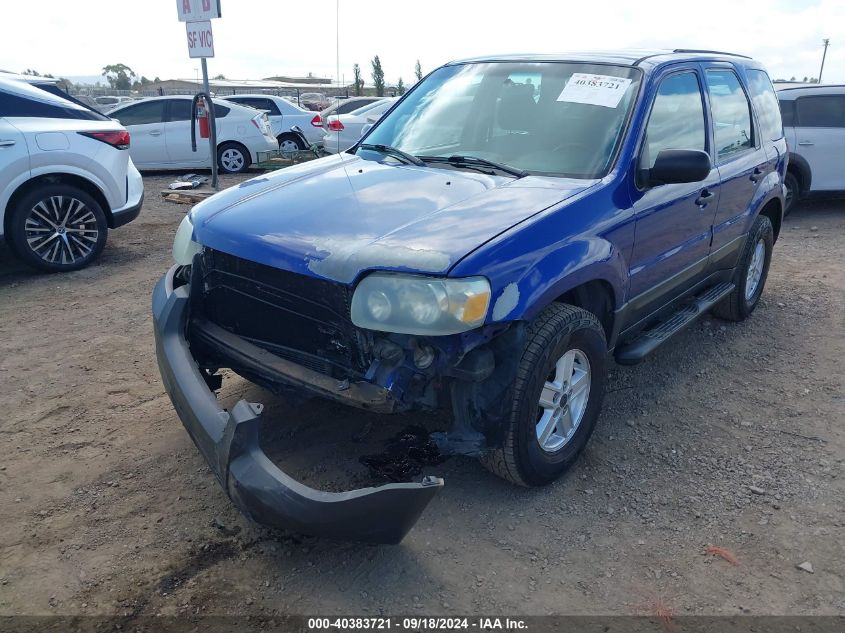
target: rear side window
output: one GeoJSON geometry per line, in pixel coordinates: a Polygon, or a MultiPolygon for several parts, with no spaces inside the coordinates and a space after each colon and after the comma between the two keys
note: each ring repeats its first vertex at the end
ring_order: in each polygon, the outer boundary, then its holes
{"type": "Polygon", "coordinates": [[[347,114],[363,106],[368,105],[373,102],[365,102],[354,100],[350,102],[345,102],[338,105],[333,114],[347,114]]]}
{"type": "Polygon", "coordinates": [[[706,151],[706,140],[704,110],[699,82],[694,72],[685,72],[670,76],[662,80],[649,119],[641,159],[641,168],[652,169],[659,152],[665,149],[692,149],[706,151]]]}
{"type": "Polygon", "coordinates": [[[783,126],[778,101],[769,77],[763,70],[748,70],[747,73],[752,102],[760,122],[761,134],[765,139],[776,140],[783,137],[783,126]]]}
{"type": "Polygon", "coordinates": [[[0,91],[0,117],[27,117],[105,121],[109,118],[86,108],[65,107],[58,101],[52,103],[31,99],[14,94],[0,91]]]}
{"type": "Polygon", "coordinates": [[[169,122],[190,120],[191,116],[191,101],[184,99],[174,99],[169,102],[170,107],[169,116],[169,122]]]}
{"type": "Polygon", "coordinates": [[[788,127],[793,127],[796,125],[795,108],[795,100],[780,100],[780,109],[782,118],[783,126],[788,127]]]}
{"type": "Polygon", "coordinates": [[[166,100],[156,100],[133,105],[112,113],[113,117],[118,119],[122,125],[127,126],[160,123],[164,121],[164,115],[166,100]]]}
{"type": "Polygon", "coordinates": [[[270,115],[279,115],[281,114],[275,103],[270,99],[247,97],[231,98],[228,100],[260,110],[265,111],[270,115]]]}
{"type": "Polygon", "coordinates": [[[845,95],[820,95],[801,97],[797,98],[797,111],[799,126],[806,127],[845,128],[845,95]]]}
{"type": "Polygon", "coordinates": [[[721,161],[755,146],[752,129],[750,105],[738,78],[734,72],[729,70],[707,70],[706,74],[712,112],[717,159],[721,161]]]}
{"type": "MultiPolygon", "coordinates": [[[[187,99],[174,99],[170,101],[170,107],[168,121],[172,122],[181,121],[189,121],[191,118],[191,101],[187,99]]],[[[221,118],[227,115],[230,109],[215,103],[215,117],[221,118]]]]}

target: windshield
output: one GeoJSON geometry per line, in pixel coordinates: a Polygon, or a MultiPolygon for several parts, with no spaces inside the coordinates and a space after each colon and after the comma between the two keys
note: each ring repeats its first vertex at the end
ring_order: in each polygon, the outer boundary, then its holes
{"type": "MultiPolygon", "coordinates": [[[[472,156],[537,174],[584,178],[600,178],[609,170],[640,83],[640,72],[634,68],[599,64],[546,62],[538,63],[515,63],[496,62],[467,64],[443,67],[429,76],[367,136],[366,143],[390,146],[424,159],[428,157],[472,156]]],[[[461,163],[447,163],[453,167],[461,163]]]]}

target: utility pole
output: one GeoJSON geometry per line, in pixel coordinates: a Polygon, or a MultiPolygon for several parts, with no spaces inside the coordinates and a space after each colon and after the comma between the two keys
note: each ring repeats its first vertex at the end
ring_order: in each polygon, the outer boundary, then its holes
{"type": "Polygon", "coordinates": [[[820,70],[818,78],[818,83],[821,84],[822,80],[822,76],[826,55],[827,50],[829,45],[829,38],[823,39],[824,49],[822,61],[820,70]]]}

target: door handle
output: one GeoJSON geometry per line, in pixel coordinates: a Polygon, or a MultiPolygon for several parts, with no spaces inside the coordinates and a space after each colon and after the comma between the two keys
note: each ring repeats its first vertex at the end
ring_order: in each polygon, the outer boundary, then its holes
{"type": "Polygon", "coordinates": [[[16,141],[14,140],[0,140],[0,147],[7,147],[15,145],[16,141]]]}
{"type": "Polygon", "coordinates": [[[764,172],[763,171],[760,167],[756,167],[753,171],[751,176],[750,177],[751,182],[753,183],[757,183],[760,179],[764,172]]]}
{"type": "Polygon", "coordinates": [[[699,206],[702,210],[706,207],[710,199],[714,197],[713,193],[706,189],[704,189],[701,193],[699,197],[695,200],[695,204],[699,206]]]}
{"type": "Polygon", "coordinates": [[[151,137],[152,136],[159,136],[163,133],[159,130],[154,130],[149,133],[151,137]]]}
{"type": "Polygon", "coordinates": [[[811,141],[808,141],[804,140],[806,141],[801,141],[797,144],[800,146],[811,146],[815,144],[811,141]]]}

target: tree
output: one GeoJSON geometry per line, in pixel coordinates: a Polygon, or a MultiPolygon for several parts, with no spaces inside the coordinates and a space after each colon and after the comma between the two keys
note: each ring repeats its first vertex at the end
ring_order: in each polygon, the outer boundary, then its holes
{"type": "Polygon", "coordinates": [[[416,78],[417,81],[420,81],[422,78],[422,71],[421,66],[419,58],[416,62],[415,67],[415,71],[414,71],[416,78]]]}
{"type": "Polygon", "coordinates": [[[383,97],[385,88],[384,72],[378,54],[372,59],[372,73],[373,83],[375,87],[377,96],[383,97]]]}
{"type": "Polygon", "coordinates": [[[40,77],[41,75],[40,73],[35,70],[31,69],[26,69],[22,74],[24,75],[40,77]]]}
{"type": "Polygon", "coordinates": [[[789,81],[793,82],[796,81],[796,77],[794,76],[792,76],[789,81]]]}
{"type": "Polygon", "coordinates": [[[405,86],[402,78],[400,77],[397,84],[397,92],[399,96],[404,95],[406,91],[406,87],[405,86]]]}
{"type": "Polygon", "coordinates": [[[363,93],[364,83],[361,73],[360,65],[356,63],[353,66],[353,78],[354,76],[353,86],[354,92],[356,96],[362,96],[363,93]]]}
{"type": "Polygon", "coordinates": [[[218,80],[225,80],[227,79],[225,75],[223,74],[219,74],[215,76],[211,79],[218,80]]]}
{"type": "Polygon", "coordinates": [[[125,64],[120,63],[104,66],[102,74],[106,78],[113,89],[120,90],[128,90],[131,88],[133,79],[137,76],[133,70],[125,64]]]}

